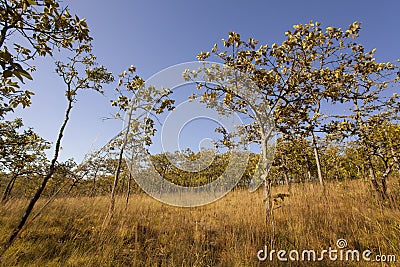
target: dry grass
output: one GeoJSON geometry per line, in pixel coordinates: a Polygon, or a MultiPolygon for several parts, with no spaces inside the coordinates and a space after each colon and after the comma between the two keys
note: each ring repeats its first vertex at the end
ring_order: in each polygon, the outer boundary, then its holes
{"type": "MultiPolygon", "coordinates": [[[[31,223],[14,245],[7,251],[2,260],[3,266],[198,266],[262,266],[266,265],[299,266],[308,266],[311,262],[295,262],[283,263],[276,260],[272,262],[259,262],[256,255],[258,250],[262,249],[269,237],[265,232],[263,197],[261,192],[251,194],[246,191],[234,191],[215,203],[203,207],[193,208],[177,208],[160,203],[145,195],[133,195],[129,206],[125,212],[122,198],[117,201],[118,209],[109,227],[103,232],[101,226],[107,209],[108,201],[107,197],[91,198],[65,198],[55,200],[38,219],[31,223]]],[[[399,262],[400,258],[400,213],[399,206],[382,205],[376,202],[369,191],[369,184],[360,180],[336,184],[327,185],[327,198],[324,198],[318,186],[314,184],[295,185],[292,189],[291,196],[276,205],[275,215],[276,223],[276,236],[275,249],[296,250],[309,249],[322,250],[331,247],[336,248],[336,239],[345,238],[348,242],[349,248],[362,250],[369,249],[375,254],[396,254],[399,262]]],[[[5,240],[21,214],[26,201],[18,200],[8,204],[0,209],[0,244],[4,244],[5,240]]],[[[354,266],[356,262],[332,262],[324,261],[310,264],[314,266],[354,266]]],[[[274,193],[285,192],[287,187],[276,187],[274,193]]],[[[383,266],[396,266],[394,262],[383,266]]],[[[363,262],[358,266],[366,266],[363,262]]]]}

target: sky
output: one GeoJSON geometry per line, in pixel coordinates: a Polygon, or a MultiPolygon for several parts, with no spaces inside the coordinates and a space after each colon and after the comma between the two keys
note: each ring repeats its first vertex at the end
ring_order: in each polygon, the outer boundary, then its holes
{"type": "MultiPolygon", "coordinates": [[[[390,1],[288,1],[179,1],[175,0],[165,1],[121,1],[96,1],[92,0],[76,1],[64,0],[60,6],[68,6],[71,14],[76,14],[81,18],[86,18],[93,38],[94,52],[100,62],[116,75],[132,65],[136,67],[139,75],[146,80],[157,72],[173,65],[196,60],[196,55],[201,51],[209,51],[215,43],[220,43],[222,38],[226,38],[229,31],[240,33],[246,39],[251,37],[263,43],[278,43],[283,40],[285,31],[290,30],[294,24],[307,23],[311,20],[321,22],[323,27],[331,26],[345,28],[354,21],[363,22],[359,40],[367,49],[377,48],[376,57],[379,61],[393,61],[400,58],[400,37],[398,33],[400,24],[400,2],[396,0],[390,1]]],[[[106,92],[104,96],[94,92],[81,92],[72,112],[70,122],[67,127],[62,144],[63,149],[60,155],[61,161],[72,157],[79,162],[86,153],[105,144],[121,130],[123,125],[121,121],[107,119],[118,110],[110,106],[110,99],[114,97],[114,84],[104,87],[106,92]]],[[[54,142],[63,119],[66,103],[63,85],[54,70],[54,64],[51,58],[41,58],[34,61],[38,70],[33,74],[34,80],[31,84],[34,94],[31,107],[18,110],[7,118],[22,117],[26,126],[31,127],[45,139],[54,142]]],[[[205,134],[204,122],[195,121],[192,132],[186,129],[181,132],[198,141],[203,139],[200,133],[205,134]]]]}

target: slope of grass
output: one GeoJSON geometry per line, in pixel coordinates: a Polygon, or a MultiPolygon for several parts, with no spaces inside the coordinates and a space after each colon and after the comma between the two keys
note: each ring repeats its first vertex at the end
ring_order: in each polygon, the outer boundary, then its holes
{"type": "MultiPolygon", "coordinates": [[[[262,249],[269,239],[269,233],[265,232],[264,210],[262,190],[256,193],[241,191],[232,192],[222,199],[209,205],[195,208],[181,208],[165,205],[145,195],[133,195],[125,211],[122,197],[118,200],[116,213],[108,229],[102,229],[102,223],[107,210],[108,197],[86,198],[67,198],[57,199],[48,207],[42,215],[32,222],[2,258],[2,266],[257,266],[307,266],[311,265],[318,266],[396,266],[396,263],[377,264],[379,263],[327,261],[310,263],[305,261],[284,263],[277,260],[261,262],[257,259],[257,252],[262,249]]],[[[316,184],[294,185],[288,198],[277,201],[275,207],[276,237],[273,249],[298,250],[308,249],[321,250],[336,247],[336,241],[341,238],[347,239],[349,249],[370,250],[375,254],[396,254],[398,263],[400,259],[400,212],[398,204],[398,184],[390,185],[395,199],[382,205],[373,198],[368,183],[359,180],[349,182],[328,184],[326,199],[316,184]]],[[[22,200],[12,200],[0,209],[0,245],[4,244],[12,228],[16,224],[26,202],[22,200]]],[[[274,194],[287,193],[287,188],[283,186],[274,188],[274,194]]]]}

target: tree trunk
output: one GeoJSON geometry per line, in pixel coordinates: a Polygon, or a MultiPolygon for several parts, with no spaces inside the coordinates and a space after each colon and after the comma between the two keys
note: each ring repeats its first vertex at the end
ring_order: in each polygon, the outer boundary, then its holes
{"type": "Polygon", "coordinates": [[[375,172],[373,166],[371,159],[371,158],[368,154],[367,158],[368,162],[368,166],[370,175],[371,182],[377,194],[380,199],[384,199],[385,198],[377,181],[376,178],[375,172]]]}
{"type": "Polygon", "coordinates": [[[3,204],[6,203],[10,195],[14,184],[16,179],[17,179],[18,175],[13,175],[7,184],[7,185],[3,193],[1,201],[3,204]]]}
{"type": "Polygon", "coordinates": [[[384,199],[384,197],[383,193],[380,188],[379,184],[377,182],[375,173],[372,162],[371,156],[368,150],[369,150],[369,146],[364,129],[365,128],[365,124],[362,119],[361,114],[361,113],[358,106],[357,99],[353,99],[354,108],[356,112],[356,120],[360,129],[360,137],[363,144],[364,145],[366,154],[369,172],[372,185],[374,188],[376,193],[380,199],[384,199]]]}
{"type": "Polygon", "coordinates": [[[129,175],[127,183],[127,191],[125,205],[126,203],[125,208],[126,209],[127,207],[129,202],[131,182],[132,176],[131,171],[129,171],[129,175]]]}
{"type": "Polygon", "coordinates": [[[387,194],[387,179],[391,171],[391,167],[387,167],[385,171],[382,176],[381,180],[382,192],[385,197],[389,196],[387,194]]]}
{"type": "MultiPolygon", "coordinates": [[[[360,167],[356,164],[355,165],[355,166],[357,170],[357,176],[355,177],[360,177],[362,174],[360,167]]],[[[351,176],[350,177],[351,179],[351,176]]]]}
{"type": "Polygon", "coordinates": [[[291,184],[288,177],[287,173],[285,171],[284,175],[285,181],[287,185],[288,189],[289,194],[291,191],[291,184]]]}
{"type": "Polygon", "coordinates": [[[122,146],[118,157],[118,162],[116,170],[114,176],[114,180],[113,185],[111,190],[110,203],[108,213],[105,220],[105,224],[109,223],[108,222],[112,217],[114,212],[115,204],[115,200],[116,190],[119,180],[119,178],[121,170],[122,163],[124,150],[124,146],[122,146]]]}
{"type": "Polygon", "coordinates": [[[307,156],[308,155],[305,155],[307,166],[307,177],[309,182],[313,181],[312,180],[311,169],[310,162],[307,156]]]}
{"type": "Polygon", "coordinates": [[[324,194],[325,194],[325,188],[322,174],[321,167],[320,159],[319,154],[318,148],[317,146],[315,136],[313,131],[312,133],[312,142],[314,153],[315,158],[317,167],[317,171],[319,182],[324,194]]]}
{"type": "Polygon", "coordinates": [[[55,152],[47,173],[44,177],[39,187],[30,201],[22,217],[21,218],[19,223],[12,233],[8,240],[5,250],[3,252],[11,246],[22,229],[26,222],[34,207],[36,203],[39,199],[47,184],[47,183],[54,173],[56,164],[58,157],[61,145],[61,141],[64,133],[65,128],[69,120],[69,116],[72,106],[73,101],[72,97],[68,97],[68,105],[65,114],[64,120],[60,129],[58,135],[55,147],[55,152]]]}
{"type": "Polygon", "coordinates": [[[125,147],[127,143],[130,127],[132,116],[132,107],[129,111],[128,121],[125,134],[124,133],[124,138],[123,143],[121,147],[118,159],[117,167],[115,172],[113,185],[111,190],[110,203],[108,213],[103,223],[103,227],[107,226],[107,225],[109,221],[112,217],[114,212],[115,204],[115,200],[116,190],[118,183],[122,165],[123,155],[125,147]]]}
{"type": "Polygon", "coordinates": [[[95,196],[96,186],[97,171],[98,172],[96,169],[93,179],[93,182],[91,192],[90,197],[94,197],[95,196]]]}
{"type": "Polygon", "coordinates": [[[271,246],[274,242],[275,238],[275,232],[274,217],[273,208],[272,191],[271,193],[272,187],[272,180],[266,177],[265,182],[265,205],[266,215],[265,219],[266,225],[266,229],[270,229],[271,231],[270,240],[271,246]]]}
{"type": "Polygon", "coordinates": [[[72,183],[68,191],[68,194],[72,193],[71,192],[74,187],[77,187],[78,181],[78,179],[75,179],[72,183]]]}
{"type": "Polygon", "coordinates": [[[271,193],[272,187],[272,179],[268,178],[268,139],[264,137],[263,136],[262,143],[262,161],[265,190],[265,212],[266,210],[265,216],[266,230],[270,230],[271,231],[270,236],[270,244],[271,246],[274,242],[275,238],[275,234],[274,215],[273,210],[272,191],[271,193]]]}

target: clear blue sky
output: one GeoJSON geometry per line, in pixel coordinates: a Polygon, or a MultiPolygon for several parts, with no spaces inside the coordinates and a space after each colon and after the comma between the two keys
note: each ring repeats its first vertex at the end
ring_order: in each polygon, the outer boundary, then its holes
{"type": "MultiPolygon", "coordinates": [[[[131,65],[137,66],[139,75],[146,79],[158,71],[175,64],[195,60],[195,56],[202,50],[210,50],[213,44],[226,37],[228,31],[239,32],[244,38],[252,37],[264,44],[283,41],[285,31],[292,28],[293,24],[306,23],[311,20],[321,22],[323,27],[331,26],[344,28],[354,21],[362,21],[362,29],[359,40],[367,49],[377,48],[376,59],[386,61],[400,58],[400,18],[399,14],[400,2],[396,0],[390,1],[268,1],[150,1],[103,1],[85,0],[83,1],[64,1],[62,5],[68,5],[72,12],[86,18],[94,38],[94,51],[100,62],[117,75],[131,65]]],[[[105,97],[93,92],[85,92],[80,95],[74,109],[62,143],[63,148],[60,159],[64,160],[73,156],[78,162],[90,148],[101,146],[122,129],[122,122],[101,119],[117,111],[109,106],[109,98],[113,95],[113,86],[105,88],[108,92],[105,97]]],[[[42,136],[50,141],[54,141],[63,117],[66,104],[62,84],[54,72],[54,66],[50,60],[43,59],[36,62],[38,70],[34,75],[33,89],[36,93],[31,108],[19,110],[9,118],[17,116],[23,117],[26,126],[31,126],[42,136]]]]}

